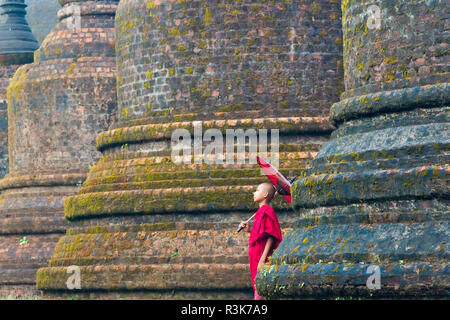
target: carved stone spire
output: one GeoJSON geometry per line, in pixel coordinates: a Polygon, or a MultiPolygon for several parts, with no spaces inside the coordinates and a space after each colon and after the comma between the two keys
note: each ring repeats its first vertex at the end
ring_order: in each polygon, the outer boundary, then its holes
{"type": "Polygon", "coordinates": [[[8,54],[27,53],[31,54],[31,58],[34,51],[38,49],[39,44],[32,32],[25,17],[26,12],[25,8],[28,6],[24,3],[24,0],[0,0],[0,55],[8,54]]]}

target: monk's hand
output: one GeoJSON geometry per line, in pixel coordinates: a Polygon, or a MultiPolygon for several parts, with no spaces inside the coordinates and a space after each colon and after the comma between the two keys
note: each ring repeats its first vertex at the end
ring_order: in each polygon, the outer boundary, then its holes
{"type": "Polygon", "coordinates": [[[264,265],[264,261],[259,261],[257,269],[258,272],[262,269],[264,265]]]}
{"type": "Polygon", "coordinates": [[[248,229],[248,222],[244,221],[242,221],[239,226],[239,228],[242,228],[247,231],[248,229]]]}

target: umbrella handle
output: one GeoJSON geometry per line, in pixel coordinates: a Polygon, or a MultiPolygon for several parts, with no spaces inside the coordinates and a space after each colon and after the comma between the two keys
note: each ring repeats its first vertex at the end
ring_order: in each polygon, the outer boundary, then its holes
{"type": "MultiPolygon", "coordinates": [[[[235,231],[239,233],[243,228],[244,227],[237,227],[239,228],[235,231]]],[[[248,223],[256,214],[256,213],[250,217],[246,222],[248,223]]]]}

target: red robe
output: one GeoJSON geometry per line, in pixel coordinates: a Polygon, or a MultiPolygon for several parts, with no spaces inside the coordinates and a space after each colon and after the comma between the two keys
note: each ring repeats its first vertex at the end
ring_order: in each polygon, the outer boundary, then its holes
{"type": "Polygon", "coordinates": [[[264,205],[259,208],[256,214],[249,241],[249,258],[252,283],[254,291],[256,292],[255,285],[255,279],[257,272],[258,263],[264,251],[267,240],[270,235],[274,241],[272,247],[269,251],[265,262],[268,262],[268,258],[279,245],[282,239],[281,231],[276,214],[273,208],[268,205],[264,205]]]}

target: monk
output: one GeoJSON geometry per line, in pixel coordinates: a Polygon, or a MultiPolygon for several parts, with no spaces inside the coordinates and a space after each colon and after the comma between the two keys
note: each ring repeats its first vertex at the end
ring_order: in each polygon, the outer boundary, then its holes
{"type": "Polygon", "coordinates": [[[254,193],[253,200],[259,205],[259,209],[255,215],[253,226],[250,230],[248,221],[244,221],[240,223],[239,227],[242,227],[245,231],[250,232],[249,245],[249,254],[250,270],[255,300],[264,300],[264,298],[258,295],[255,285],[255,279],[257,272],[261,269],[273,252],[278,246],[282,239],[279,223],[274,209],[269,205],[274,196],[276,191],[271,183],[263,183],[259,185],[254,193]]]}

